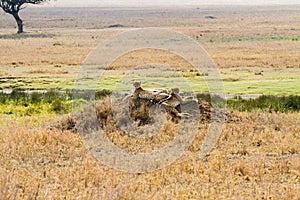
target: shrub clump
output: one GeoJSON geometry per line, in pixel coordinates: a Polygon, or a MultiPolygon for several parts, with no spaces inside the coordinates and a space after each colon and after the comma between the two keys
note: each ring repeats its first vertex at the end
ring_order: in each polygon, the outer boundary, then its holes
{"type": "Polygon", "coordinates": [[[228,100],[227,103],[228,107],[244,112],[244,111],[249,112],[259,109],[265,111],[283,112],[299,112],[300,110],[300,96],[291,96],[283,97],[269,96],[263,95],[256,99],[252,99],[246,100],[238,98],[228,100]]]}

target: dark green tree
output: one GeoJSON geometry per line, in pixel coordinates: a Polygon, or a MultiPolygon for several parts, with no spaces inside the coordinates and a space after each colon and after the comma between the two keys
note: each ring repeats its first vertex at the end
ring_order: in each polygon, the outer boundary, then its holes
{"type": "Polygon", "coordinates": [[[19,15],[19,11],[23,9],[26,4],[40,4],[50,0],[0,0],[0,6],[5,12],[10,14],[13,16],[17,23],[18,28],[18,32],[16,33],[22,33],[23,31],[23,22],[19,15]]]}

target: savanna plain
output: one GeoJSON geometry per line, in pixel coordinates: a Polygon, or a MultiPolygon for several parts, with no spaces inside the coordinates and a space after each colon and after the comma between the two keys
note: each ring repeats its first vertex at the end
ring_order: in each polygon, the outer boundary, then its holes
{"type": "Polygon", "coordinates": [[[300,25],[300,6],[218,6],[147,8],[66,8],[28,7],[21,14],[25,23],[25,34],[15,34],[15,23],[11,16],[1,12],[0,33],[0,199],[296,199],[300,197],[300,25]],[[179,87],[183,93],[186,88],[181,85],[187,82],[197,96],[200,117],[195,138],[180,158],[168,166],[146,173],[129,173],[115,169],[94,158],[78,133],[79,125],[89,120],[89,115],[85,112],[76,120],[72,112],[74,103],[85,102],[85,99],[72,99],[72,91],[76,79],[90,52],[107,39],[128,31],[145,27],[155,27],[166,28],[186,35],[203,47],[214,62],[219,72],[227,97],[226,119],[222,126],[221,135],[212,151],[203,159],[199,159],[200,150],[207,134],[211,119],[210,114],[214,112],[211,104],[205,79],[209,75],[197,70],[181,57],[164,50],[142,49],[135,50],[115,59],[105,70],[98,83],[95,105],[96,117],[106,136],[114,145],[124,150],[135,154],[149,152],[162,148],[175,138],[179,127],[184,125],[184,119],[177,124],[166,120],[157,133],[153,133],[153,127],[149,126],[149,137],[137,137],[137,134],[121,132],[112,112],[120,107],[113,104],[110,98],[112,91],[120,90],[129,93],[132,87],[132,81],[141,81],[144,88],[166,88],[179,87]],[[172,69],[173,76],[168,75],[169,70],[160,70],[158,66],[152,67],[150,63],[162,63],[172,69]],[[134,67],[141,66],[142,72],[134,67]],[[147,71],[148,67],[155,69],[147,71]],[[150,74],[145,75],[143,70],[150,74]]]}

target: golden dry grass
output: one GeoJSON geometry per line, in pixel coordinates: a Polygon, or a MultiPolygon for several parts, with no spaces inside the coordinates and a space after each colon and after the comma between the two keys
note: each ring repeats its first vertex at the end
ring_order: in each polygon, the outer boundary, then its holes
{"type": "MultiPolygon", "coordinates": [[[[220,7],[220,10],[214,10],[219,17],[214,20],[205,19],[202,15],[198,14],[192,18],[181,18],[172,16],[170,21],[166,21],[162,18],[144,17],[145,23],[138,22],[138,26],[143,27],[149,25],[155,21],[156,26],[169,28],[183,33],[193,38],[234,38],[245,37],[254,38],[254,41],[242,41],[216,42],[212,43],[204,39],[201,43],[216,62],[219,67],[233,67],[237,66],[241,67],[246,66],[275,67],[290,66],[299,67],[299,42],[285,41],[256,41],[255,38],[262,38],[272,36],[288,37],[299,36],[299,12],[297,12],[298,7],[293,8],[289,7],[282,8],[278,7],[270,8],[252,8],[245,10],[247,8],[232,8],[220,7]],[[228,12],[231,8],[235,13],[228,12]],[[247,13],[250,9],[251,13],[247,13]]],[[[88,24],[86,20],[78,28],[74,29],[73,24],[82,22],[79,18],[77,21],[70,21],[63,29],[57,24],[52,24],[58,29],[44,29],[38,32],[35,28],[29,29],[28,37],[24,36],[19,39],[15,37],[3,34],[5,39],[0,39],[1,67],[13,65],[14,62],[20,66],[56,65],[54,64],[73,65],[80,65],[91,50],[104,40],[123,31],[131,30],[131,28],[109,29],[98,29],[89,27],[89,23],[97,23],[96,19],[90,18],[88,24]],[[18,55],[17,57],[10,55],[18,55]]],[[[35,15],[35,20],[31,23],[35,26],[40,26],[44,19],[39,18],[35,15]]],[[[190,12],[195,13],[194,9],[191,8],[178,10],[181,12],[190,12]]],[[[50,20],[54,17],[48,14],[45,20],[50,20]]],[[[132,18],[131,25],[137,25],[136,20],[132,18]]],[[[125,15],[122,20],[130,19],[130,16],[125,15]]],[[[8,29],[0,29],[6,34],[8,29]]],[[[155,10],[152,12],[160,12],[161,10],[155,10]]],[[[7,21],[14,21],[7,17],[7,21]]],[[[172,61],[172,56],[167,60],[172,61]]],[[[2,27],[8,27],[7,23],[2,27]]],[[[172,8],[168,11],[172,13],[172,8]]],[[[46,22],[51,26],[50,22],[46,22]]]]}
{"type": "MultiPolygon", "coordinates": [[[[83,146],[79,136],[69,131],[50,130],[43,126],[36,127],[27,121],[19,120],[18,127],[8,122],[2,121],[0,140],[0,189],[0,195],[2,199],[237,199],[298,199],[300,184],[300,126],[299,128],[300,118],[298,113],[281,114],[269,113],[263,113],[258,111],[250,113],[239,113],[240,120],[226,123],[218,144],[205,161],[197,160],[200,146],[206,133],[205,125],[199,130],[196,139],[182,158],[164,169],[149,173],[141,174],[130,174],[114,170],[101,164],[94,159],[83,146]]],[[[125,135],[115,135],[109,133],[110,139],[121,148],[129,150],[133,147],[143,147],[144,143],[140,143],[138,139],[130,139],[125,135]]],[[[169,137],[168,135],[162,135],[151,142],[153,146],[169,137]]]]}
{"type": "MultiPolygon", "coordinates": [[[[16,66],[23,67],[29,66],[62,65],[78,65],[82,64],[88,53],[102,41],[114,35],[123,31],[131,30],[132,29],[105,30],[82,30],[74,32],[74,30],[67,31],[62,29],[55,37],[43,38],[34,38],[16,40],[14,39],[0,39],[0,43],[2,47],[0,51],[1,57],[0,67],[16,66]],[[62,46],[54,46],[55,41],[60,41],[62,46]],[[10,55],[18,55],[17,57],[10,55]]],[[[212,57],[216,63],[218,67],[259,67],[299,67],[299,55],[297,54],[299,47],[299,42],[285,41],[246,41],[216,42],[212,43],[208,41],[202,41],[200,42],[212,57]]],[[[142,60],[141,56],[149,60],[150,55],[142,53],[138,55],[134,54],[122,59],[126,61],[124,65],[127,66],[127,63],[134,62],[134,58],[138,57],[142,60]]],[[[202,32],[200,28],[179,30],[189,36],[194,37],[193,32],[202,32]]],[[[174,63],[174,55],[165,56],[161,55],[165,62],[174,63]]],[[[230,31],[223,36],[230,37],[230,31]]],[[[249,34],[245,29],[244,35],[249,34]]],[[[218,38],[218,36],[210,34],[214,37],[218,38]]],[[[271,31],[268,35],[272,35],[271,31]]]]}

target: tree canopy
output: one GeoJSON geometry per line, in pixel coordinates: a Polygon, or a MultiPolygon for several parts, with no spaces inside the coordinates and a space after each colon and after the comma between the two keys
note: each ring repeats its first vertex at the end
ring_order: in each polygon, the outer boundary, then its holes
{"type": "Polygon", "coordinates": [[[23,31],[23,22],[20,17],[19,15],[19,11],[25,7],[22,7],[26,4],[39,4],[50,0],[0,0],[0,7],[7,13],[11,14],[15,19],[17,23],[18,27],[18,33],[22,33],[23,31]]]}

